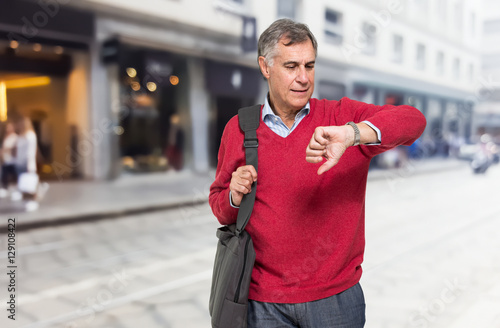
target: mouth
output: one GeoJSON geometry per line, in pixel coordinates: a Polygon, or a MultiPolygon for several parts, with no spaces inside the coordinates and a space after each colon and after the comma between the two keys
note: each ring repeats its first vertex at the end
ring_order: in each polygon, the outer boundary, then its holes
{"type": "Polygon", "coordinates": [[[295,93],[303,94],[307,93],[308,89],[298,90],[292,89],[291,91],[295,93]]]}

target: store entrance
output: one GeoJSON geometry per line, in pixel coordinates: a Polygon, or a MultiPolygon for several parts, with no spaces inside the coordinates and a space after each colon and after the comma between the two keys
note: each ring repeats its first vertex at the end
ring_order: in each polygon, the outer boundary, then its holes
{"type": "Polygon", "coordinates": [[[186,66],[185,59],[168,53],[122,45],[122,57],[119,63],[119,95],[123,114],[120,118],[120,146],[123,169],[127,172],[135,173],[158,172],[170,170],[183,170],[185,161],[183,157],[184,137],[180,122],[181,118],[182,98],[186,82],[186,66]]]}
{"type": "Polygon", "coordinates": [[[254,104],[252,99],[247,98],[235,97],[220,96],[216,98],[217,116],[215,126],[215,135],[213,139],[212,137],[211,148],[210,164],[213,168],[217,166],[218,156],[219,149],[222,136],[226,125],[232,117],[238,114],[238,110],[243,107],[250,106],[254,104]]]}
{"type": "Polygon", "coordinates": [[[15,125],[24,126],[20,122],[26,118],[29,122],[29,129],[33,129],[37,139],[36,162],[37,172],[42,180],[59,180],[84,176],[83,163],[89,156],[83,156],[89,154],[78,154],[78,144],[74,142],[78,140],[79,136],[86,128],[87,101],[88,97],[86,84],[88,67],[87,54],[60,46],[56,46],[36,43],[32,44],[19,44],[13,41],[0,44],[0,138],[4,136],[7,123],[11,122],[15,125]]]}

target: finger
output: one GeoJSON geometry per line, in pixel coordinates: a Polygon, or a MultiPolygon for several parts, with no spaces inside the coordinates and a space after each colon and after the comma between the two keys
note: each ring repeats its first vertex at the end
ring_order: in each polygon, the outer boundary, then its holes
{"type": "Polygon", "coordinates": [[[243,184],[241,184],[236,181],[233,181],[235,182],[231,184],[230,189],[232,191],[238,192],[238,193],[242,194],[246,194],[251,192],[251,188],[243,184]]]}
{"type": "Polygon", "coordinates": [[[257,179],[257,172],[253,165],[246,165],[245,167],[248,171],[249,172],[250,172],[252,179],[252,181],[256,181],[257,179]]]}
{"type": "Polygon", "coordinates": [[[253,182],[253,178],[251,172],[247,171],[241,171],[237,176],[238,179],[243,180],[247,180],[251,182],[253,182]]]}
{"type": "Polygon", "coordinates": [[[327,161],[322,165],[320,167],[318,170],[318,175],[320,175],[326,172],[332,168],[338,163],[338,159],[331,159],[327,161]]]}
{"type": "Polygon", "coordinates": [[[319,163],[323,161],[324,157],[322,156],[307,156],[306,159],[307,162],[312,163],[319,163]]]}
{"type": "Polygon", "coordinates": [[[309,148],[317,150],[325,149],[327,142],[325,141],[327,141],[322,135],[323,132],[318,127],[313,134],[308,145],[308,149],[309,148]]]}
{"type": "Polygon", "coordinates": [[[314,133],[313,136],[314,141],[320,145],[324,146],[328,144],[328,139],[324,138],[327,136],[323,127],[319,127],[317,128],[316,128],[314,133]]]}
{"type": "Polygon", "coordinates": [[[326,153],[326,149],[318,150],[312,149],[308,147],[306,150],[306,156],[311,157],[320,157],[325,155],[326,153]]]}
{"type": "Polygon", "coordinates": [[[322,150],[326,148],[326,145],[323,145],[319,143],[313,138],[312,138],[309,143],[308,148],[314,150],[322,150]]]}
{"type": "Polygon", "coordinates": [[[246,166],[239,167],[236,172],[237,172],[239,176],[243,176],[243,174],[250,174],[245,176],[246,177],[247,177],[252,181],[258,180],[257,179],[257,172],[253,166],[254,165],[244,165],[246,166]]]}

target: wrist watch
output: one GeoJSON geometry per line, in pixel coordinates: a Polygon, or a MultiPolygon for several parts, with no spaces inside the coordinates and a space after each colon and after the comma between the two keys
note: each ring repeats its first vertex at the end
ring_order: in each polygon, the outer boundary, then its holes
{"type": "Polygon", "coordinates": [[[354,129],[355,135],[354,142],[353,146],[358,146],[360,143],[360,131],[356,124],[352,121],[345,124],[350,126],[354,129]]]}

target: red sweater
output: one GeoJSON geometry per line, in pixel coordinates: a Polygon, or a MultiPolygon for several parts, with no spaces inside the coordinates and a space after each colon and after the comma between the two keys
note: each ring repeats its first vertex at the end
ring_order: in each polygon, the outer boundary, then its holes
{"type": "MultiPolygon", "coordinates": [[[[309,302],[331,296],[352,287],[360,280],[365,242],[364,233],[364,216],[366,181],[371,157],[399,145],[410,145],[420,136],[425,127],[425,119],[421,112],[411,106],[376,106],[344,98],[339,101],[310,99],[311,111],[287,138],[282,138],[269,129],[262,119],[257,132],[259,141],[258,156],[259,165],[255,205],[247,229],[253,240],[256,253],[256,260],[252,275],[249,298],[260,302],[291,303],[309,302]],[[305,150],[317,126],[343,125],[349,121],[360,122],[367,119],[381,131],[381,145],[349,147],[343,155],[338,164],[321,176],[316,175],[319,165],[306,162],[305,150]]],[[[209,204],[221,224],[230,224],[236,221],[238,209],[231,207],[229,201],[229,186],[232,174],[239,166],[246,165],[243,144],[244,135],[239,127],[237,117],[233,117],[226,126],[222,137],[215,180],[210,189],[209,204]]]]}

